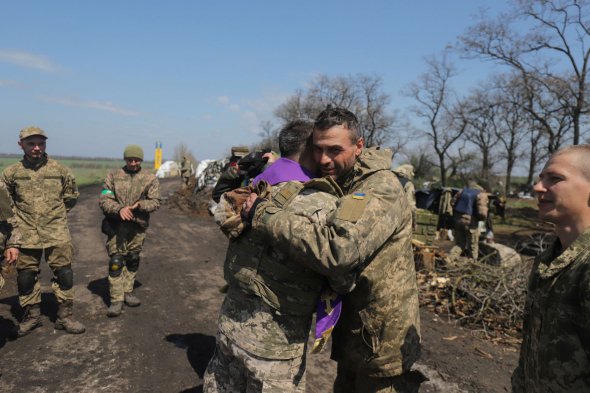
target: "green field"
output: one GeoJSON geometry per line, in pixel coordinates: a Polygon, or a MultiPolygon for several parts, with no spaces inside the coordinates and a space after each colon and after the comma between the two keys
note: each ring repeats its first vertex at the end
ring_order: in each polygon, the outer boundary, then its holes
{"type": "MultiPolygon", "coordinates": [[[[124,163],[122,159],[86,158],[69,158],[51,157],[71,169],[75,176],[78,186],[92,184],[94,184],[102,182],[109,170],[122,167],[124,163]]],[[[0,155],[0,173],[8,166],[20,160],[22,156],[8,155],[0,155]]],[[[151,170],[153,167],[153,162],[144,162],[143,167],[151,170]]]]}

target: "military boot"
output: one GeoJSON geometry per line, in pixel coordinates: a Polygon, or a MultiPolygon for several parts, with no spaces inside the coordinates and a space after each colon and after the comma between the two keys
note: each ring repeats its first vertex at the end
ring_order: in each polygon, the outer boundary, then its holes
{"type": "Polygon", "coordinates": [[[125,293],[124,296],[124,302],[127,306],[132,307],[136,307],[140,305],[141,303],[141,301],[135,296],[131,293],[125,293]]]}
{"type": "Polygon", "coordinates": [[[25,306],[23,318],[21,322],[18,327],[17,334],[18,337],[22,337],[28,334],[34,329],[42,324],[40,317],[40,305],[38,304],[31,305],[25,306]]]}
{"type": "Polygon", "coordinates": [[[58,309],[57,315],[58,317],[55,323],[55,329],[60,330],[64,330],[68,333],[73,334],[80,334],[85,332],[85,326],[81,323],[73,319],[72,312],[73,302],[70,300],[59,304],[58,309]]]}
{"type": "Polygon", "coordinates": [[[107,311],[107,316],[110,317],[117,317],[121,315],[123,302],[119,301],[120,302],[111,302],[111,304],[107,311]]]}

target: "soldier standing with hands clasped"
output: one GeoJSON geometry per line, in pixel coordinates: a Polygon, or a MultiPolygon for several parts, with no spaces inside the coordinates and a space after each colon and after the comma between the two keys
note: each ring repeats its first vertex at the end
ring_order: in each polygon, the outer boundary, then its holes
{"type": "Polygon", "coordinates": [[[74,296],[72,263],[73,247],[67,223],[67,213],[75,204],[79,195],[74,176],[68,169],[49,157],[45,153],[47,136],[43,130],[37,127],[28,127],[20,131],[18,143],[25,155],[21,161],[6,168],[2,176],[2,181],[6,186],[14,205],[16,220],[22,237],[16,262],[19,302],[25,312],[16,334],[20,337],[25,335],[41,324],[40,314],[41,288],[38,279],[40,264],[43,254],[53,273],[52,288],[58,302],[58,310],[55,328],[70,333],[77,334],[85,332],[85,326],[72,318],[73,300],[74,296]]]}
{"type": "Polygon", "coordinates": [[[107,235],[106,249],[110,258],[109,265],[109,273],[110,305],[106,316],[115,317],[121,315],[123,302],[128,306],[133,307],[140,306],[140,300],[132,294],[140,260],[140,255],[149,223],[150,213],[158,209],[160,205],[160,193],[159,182],[155,175],[142,169],[143,151],[139,145],[130,145],[125,148],[124,153],[125,166],[109,173],[106,177],[99,201],[100,207],[105,215],[101,231],[107,235]]]}

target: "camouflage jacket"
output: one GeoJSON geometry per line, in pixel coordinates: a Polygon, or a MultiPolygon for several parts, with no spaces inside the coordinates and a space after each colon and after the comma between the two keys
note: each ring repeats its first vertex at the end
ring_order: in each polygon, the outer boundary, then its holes
{"type": "Polygon", "coordinates": [[[184,177],[188,177],[191,175],[192,171],[192,165],[191,161],[187,159],[183,159],[181,163],[181,170],[180,168],[181,176],[184,177]]]}
{"type": "Polygon", "coordinates": [[[139,208],[133,211],[134,217],[134,221],[140,228],[145,229],[149,226],[150,213],[158,209],[160,205],[160,188],[158,179],[155,175],[143,169],[133,173],[127,171],[125,167],[111,171],[107,174],[99,200],[99,205],[105,215],[115,220],[119,219],[119,211],[124,207],[131,206],[137,202],[141,202],[139,208]]]}
{"type": "Polygon", "coordinates": [[[343,297],[342,314],[333,334],[332,359],[350,364],[362,365],[370,376],[389,376],[398,375],[408,370],[418,357],[420,349],[418,295],[411,241],[411,212],[401,185],[390,168],[392,155],[389,150],[365,149],[357,160],[350,174],[340,186],[348,194],[339,199],[336,211],[328,217],[326,223],[312,221],[275,206],[269,202],[259,204],[253,222],[253,228],[265,234],[270,242],[289,256],[322,274],[329,276],[358,271],[359,275],[354,290],[343,297]]]}
{"type": "MultiPolygon", "coordinates": [[[[288,258],[284,252],[265,241],[256,231],[247,230],[238,237],[230,241],[224,266],[225,277],[229,285],[229,289],[222,307],[219,320],[219,328],[230,340],[243,349],[257,356],[268,359],[290,359],[303,356],[309,334],[311,321],[322,289],[327,280],[319,274],[288,258]]],[[[325,223],[326,217],[335,210],[337,197],[308,187],[292,197],[285,206],[285,209],[313,222],[325,223]]],[[[271,188],[272,199],[278,199],[286,195],[287,183],[281,183],[271,188]]]]}
{"type": "Polygon", "coordinates": [[[523,325],[523,338],[518,366],[512,377],[512,388],[514,393],[567,392],[590,392],[590,229],[588,229],[562,253],[558,238],[551,247],[536,258],[529,280],[523,325]]]}
{"type": "MultiPolygon", "coordinates": [[[[0,183],[0,254],[2,254],[5,248],[20,247],[20,233],[19,233],[15,215],[14,214],[11,201],[5,185],[1,180],[0,183]]],[[[0,255],[0,261],[3,257],[0,255]]]]}
{"type": "Polygon", "coordinates": [[[20,247],[37,249],[49,247],[71,242],[71,238],[67,223],[67,213],[75,204],[79,195],[75,179],[70,170],[56,161],[45,156],[41,163],[33,164],[25,159],[6,168],[3,173],[2,178],[11,197],[21,238],[20,247]]]}

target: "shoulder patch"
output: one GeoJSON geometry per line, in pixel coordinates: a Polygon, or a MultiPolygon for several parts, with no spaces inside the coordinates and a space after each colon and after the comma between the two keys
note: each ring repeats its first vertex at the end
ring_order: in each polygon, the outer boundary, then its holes
{"type": "Polygon", "coordinates": [[[111,190],[107,189],[103,189],[101,193],[101,195],[110,195],[114,194],[111,190]]]}
{"type": "Polygon", "coordinates": [[[370,195],[363,193],[355,193],[341,199],[341,202],[336,215],[336,218],[341,220],[353,222],[357,222],[362,216],[367,205],[371,198],[370,195]]]}

